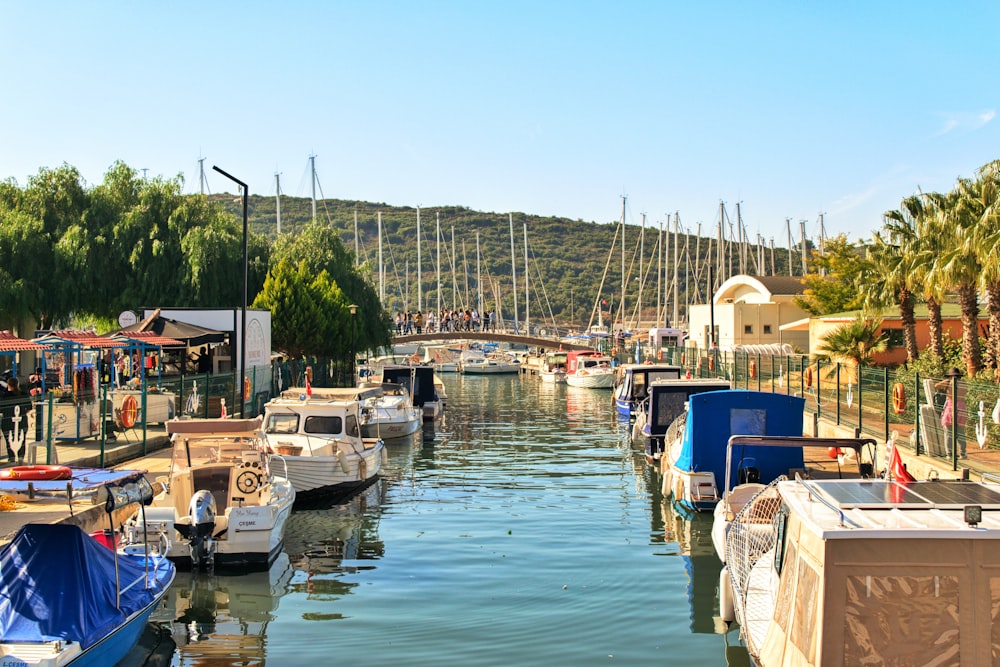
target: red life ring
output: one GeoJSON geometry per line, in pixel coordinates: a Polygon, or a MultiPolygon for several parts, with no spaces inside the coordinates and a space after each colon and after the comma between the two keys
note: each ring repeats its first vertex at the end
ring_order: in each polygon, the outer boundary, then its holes
{"type": "Polygon", "coordinates": [[[24,481],[44,481],[72,479],[72,472],[71,468],[65,466],[45,465],[31,465],[29,466],[17,466],[5,469],[0,472],[0,479],[24,481]]]}
{"type": "Polygon", "coordinates": [[[657,353],[657,359],[660,361],[664,360],[663,359],[663,351],[661,348],[657,353]]]}
{"type": "Polygon", "coordinates": [[[804,377],[805,385],[807,389],[811,388],[813,381],[813,374],[811,366],[805,368],[804,377]]]}
{"type": "Polygon", "coordinates": [[[749,377],[754,380],[757,376],[757,366],[755,360],[749,360],[749,377]]]}
{"type": "Polygon", "coordinates": [[[249,377],[244,377],[244,400],[245,402],[250,400],[251,392],[251,381],[249,377]]]}
{"type": "Polygon", "coordinates": [[[123,427],[128,428],[132,428],[136,423],[138,416],[138,403],[133,395],[128,395],[123,399],[120,411],[120,419],[123,427]]]}
{"type": "Polygon", "coordinates": [[[894,383],[892,395],[893,409],[895,414],[900,415],[904,413],[906,409],[906,397],[905,386],[900,382],[894,383]]]}

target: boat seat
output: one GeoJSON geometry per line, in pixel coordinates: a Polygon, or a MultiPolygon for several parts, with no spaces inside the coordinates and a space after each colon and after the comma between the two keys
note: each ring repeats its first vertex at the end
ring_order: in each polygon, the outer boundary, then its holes
{"type": "Polygon", "coordinates": [[[212,465],[192,469],[192,484],[193,490],[208,490],[213,496],[215,500],[217,513],[221,515],[228,508],[231,496],[230,489],[230,481],[232,466],[228,465],[212,465]]]}

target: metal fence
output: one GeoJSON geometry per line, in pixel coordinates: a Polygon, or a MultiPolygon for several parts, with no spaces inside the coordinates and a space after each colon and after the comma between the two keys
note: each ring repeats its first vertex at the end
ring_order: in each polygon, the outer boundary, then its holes
{"type": "MultiPolygon", "coordinates": [[[[806,410],[816,418],[853,430],[858,434],[888,439],[894,431],[898,434],[897,443],[912,450],[915,454],[932,456],[949,461],[955,471],[962,460],[989,456],[991,452],[1000,452],[1000,387],[995,383],[970,381],[954,377],[923,376],[905,368],[894,369],[812,361],[805,355],[772,355],[678,347],[665,347],[641,351],[640,358],[683,366],[694,377],[717,377],[730,381],[733,387],[797,395],[806,398],[806,410]]],[[[635,361],[634,348],[632,355],[619,352],[619,362],[635,361]]]]}

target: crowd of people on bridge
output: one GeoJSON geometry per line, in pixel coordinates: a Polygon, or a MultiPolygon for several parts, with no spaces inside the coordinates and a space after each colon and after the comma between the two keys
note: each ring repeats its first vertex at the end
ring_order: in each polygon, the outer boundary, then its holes
{"type": "Polygon", "coordinates": [[[476,308],[462,310],[458,309],[442,309],[438,314],[431,310],[425,312],[397,311],[393,319],[396,335],[402,335],[441,332],[484,331],[496,331],[497,323],[497,316],[493,308],[488,312],[480,314],[476,308]]]}

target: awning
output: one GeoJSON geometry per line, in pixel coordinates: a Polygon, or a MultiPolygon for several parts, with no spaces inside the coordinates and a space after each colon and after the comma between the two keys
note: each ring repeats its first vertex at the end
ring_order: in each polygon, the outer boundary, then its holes
{"type": "Polygon", "coordinates": [[[20,338],[14,335],[8,330],[0,331],[0,352],[14,352],[28,350],[41,350],[46,349],[46,346],[32,341],[20,338]]]}
{"type": "Polygon", "coordinates": [[[779,326],[779,331],[809,331],[809,323],[811,318],[804,318],[799,320],[784,324],[779,326]]]}
{"type": "Polygon", "coordinates": [[[164,347],[181,347],[185,346],[185,342],[180,340],[159,335],[154,331],[119,331],[108,336],[115,340],[120,340],[128,343],[164,347]]]}
{"type": "Polygon", "coordinates": [[[122,329],[119,333],[124,336],[128,336],[135,332],[152,332],[156,335],[178,341],[178,344],[194,347],[211,343],[220,343],[225,342],[227,336],[225,332],[217,331],[192,324],[178,321],[160,316],[158,309],[143,321],[122,329]]]}
{"type": "Polygon", "coordinates": [[[57,330],[49,332],[43,336],[35,339],[35,343],[40,343],[44,345],[55,345],[61,342],[67,342],[90,348],[119,348],[127,345],[119,340],[114,340],[106,337],[100,336],[91,331],[71,330],[57,330]]]}

